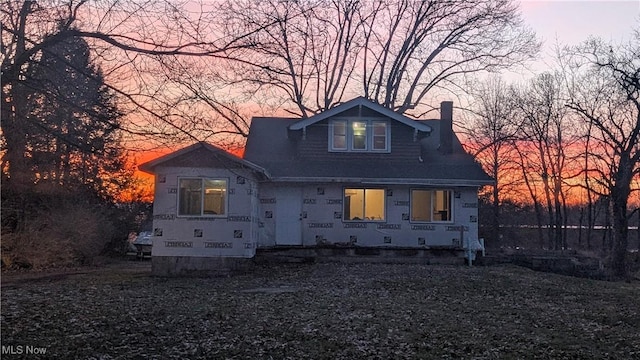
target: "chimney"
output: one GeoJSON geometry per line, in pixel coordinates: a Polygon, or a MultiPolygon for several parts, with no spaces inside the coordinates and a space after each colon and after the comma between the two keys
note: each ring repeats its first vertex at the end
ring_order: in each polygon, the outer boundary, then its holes
{"type": "Polygon", "coordinates": [[[453,134],[452,123],[453,101],[442,101],[441,104],[440,115],[441,113],[440,128],[440,142],[439,149],[442,154],[448,154],[452,153],[453,134]]]}

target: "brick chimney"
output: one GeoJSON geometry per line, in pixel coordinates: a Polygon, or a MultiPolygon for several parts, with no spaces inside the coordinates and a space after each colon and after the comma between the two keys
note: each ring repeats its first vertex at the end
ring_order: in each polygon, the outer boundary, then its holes
{"type": "Polygon", "coordinates": [[[439,149],[442,154],[448,154],[452,153],[453,134],[452,123],[453,101],[442,101],[441,104],[440,115],[441,113],[440,126],[440,142],[439,149]]]}

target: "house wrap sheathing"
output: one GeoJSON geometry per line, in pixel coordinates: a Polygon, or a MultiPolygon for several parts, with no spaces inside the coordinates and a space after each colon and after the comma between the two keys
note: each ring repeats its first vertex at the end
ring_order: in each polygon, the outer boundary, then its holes
{"type": "Polygon", "coordinates": [[[139,168],[155,175],[155,190],[153,232],[153,272],[158,275],[197,274],[246,268],[259,248],[342,247],[367,248],[463,249],[470,240],[478,241],[478,188],[494,182],[465,151],[452,129],[452,102],[441,103],[441,119],[415,121],[361,97],[309,118],[253,118],[243,159],[210,144],[199,143],[144,164],[139,168]]]}

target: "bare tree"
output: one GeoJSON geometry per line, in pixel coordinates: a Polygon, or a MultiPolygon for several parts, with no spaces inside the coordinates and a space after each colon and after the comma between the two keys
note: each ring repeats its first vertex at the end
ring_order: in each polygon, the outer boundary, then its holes
{"type": "Polygon", "coordinates": [[[495,181],[491,195],[492,206],[491,231],[492,240],[497,241],[500,237],[500,209],[503,198],[514,191],[514,186],[522,182],[513,175],[518,171],[513,160],[516,156],[514,142],[521,125],[514,121],[514,107],[509,89],[502,79],[498,77],[493,77],[480,84],[478,89],[473,91],[474,100],[469,107],[472,114],[469,126],[461,124],[468,138],[464,145],[482,165],[485,170],[495,181]]]}
{"type": "Polygon", "coordinates": [[[9,185],[18,186],[28,184],[26,156],[27,150],[25,127],[29,120],[29,111],[26,101],[40,84],[30,80],[33,67],[52,46],[72,38],[83,38],[91,45],[91,57],[102,66],[107,86],[117,95],[120,109],[139,115],[120,127],[121,131],[127,132],[132,136],[159,134],[197,139],[184,124],[171,113],[171,106],[158,106],[156,93],[149,91],[156,89],[147,86],[150,79],[142,69],[154,58],[169,56],[223,58],[224,52],[234,46],[232,39],[221,39],[215,30],[212,9],[216,4],[208,5],[195,3],[118,1],[92,2],[86,0],[57,2],[40,2],[25,0],[3,1],[0,13],[2,27],[0,52],[2,56],[2,115],[1,120],[4,142],[3,169],[5,174],[9,174],[9,185]]]}
{"type": "Polygon", "coordinates": [[[342,1],[319,0],[315,1],[281,1],[246,0],[226,2],[222,7],[222,16],[228,37],[239,39],[235,48],[227,54],[234,75],[230,82],[244,85],[250,94],[264,96],[279,105],[294,106],[287,111],[305,117],[329,108],[340,102],[350,83],[359,51],[360,24],[357,15],[362,3],[356,0],[342,1]],[[241,38],[241,33],[252,33],[241,38]]]}
{"type": "Polygon", "coordinates": [[[597,151],[591,151],[592,159],[602,159],[606,166],[602,171],[601,178],[605,180],[611,203],[614,249],[612,259],[612,267],[616,276],[624,277],[628,273],[626,258],[627,254],[629,213],[628,203],[632,190],[633,179],[639,174],[640,154],[640,32],[636,31],[631,41],[625,46],[614,46],[597,39],[592,39],[576,49],[573,55],[573,65],[586,71],[585,81],[572,92],[568,107],[578,113],[594,127],[593,138],[597,151]]]}
{"type": "Polygon", "coordinates": [[[363,15],[363,20],[366,40],[364,48],[363,78],[363,89],[367,96],[385,106],[403,113],[424,104],[426,95],[434,91],[460,92],[461,79],[465,76],[485,71],[498,71],[532,59],[537,53],[539,46],[533,33],[524,26],[518,12],[517,3],[507,0],[475,1],[423,1],[402,0],[377,2],[363,15]]]}
{"type": "Polygon", "coordinates": [[[568,111],[564,106],[566,97],[562,78],[559,74],[543,73],[532,80],[528,87],[516,91],[518,115],[523,119],[522,136],[519,141],[527,150],[527,176],[540,183],[545,202],[549,229],[549,246],[557,250],[567,247],[564,229],[566,225],[566,200],[568,169],[567,161],[571,154],[567,153],[579,139],[579,135],[570,124],[572,120],[568,115],[568,111]]]}
{"type": "Polygon", "coordinates": [[[236,75],[233,81],[247,85],[250,92],[260,92],[285,104],[294,104],[293,114],[305,116],[330,108],[341,102],[346,93],[360,94],[398,112],[403,113],[425,104],[426,95],[435,90],[459,91],[463,76],[484,71],[497,71],[531,59],[537,53],[539,46],[532,32],[525,28],[517,12],[517,4],[509,0],[475,1],[439,1],[387,0],[370,2],[325,0],[286,2],[246,0],[242,1],[228,1],[224,7],[223,16],[229,36],[239,38],[239,32],[252,32],[237,43],[240,47],[228,52],[236,75]]]}
{"type": "MultiPolygon", "coordinates": [[[[171,140],[193,141],[193,139],[213,142],[229,150],[241,149],[248,134],[250,117],[258,113],[255,106],[248,106],[253,100],[243,95],[225,81],[224,66],[212,66],[210,58],[202,57],[162,56],[148,62],[147,68],[138,70],[138,74],[143,74],[146,79],[144,86],[145,94],[140,94],[135,97],[153,112],[139,110],[137,116],[146,119],[144,125],[157,123],[155,114],[164,114],[163,117],[180,126],[179,132],[175,129],[171,140]]],[[[167,129],[162,132],[166,134],[172,129],[167,129]]]]}

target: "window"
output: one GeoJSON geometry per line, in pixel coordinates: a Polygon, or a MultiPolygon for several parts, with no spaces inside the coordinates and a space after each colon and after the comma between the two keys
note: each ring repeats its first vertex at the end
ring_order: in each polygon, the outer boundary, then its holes
{"type": "Polygon", "coordinates": [[[353,134],[352,143],[352,150],[367,150],[367,127],[365,122],[359,121],[352,121],[352,136],[353,134]]]}
{"type": "Polygon", "coordinates": [[[332,125],[333,127],[332,148],[336,150],[347,150],[347,121],[335,121],[332,125]]]}
{"type": "Polygon", "coordinates": [[[329,128],[331,145],[329,147],[331,151],[345,151],[364,152],[368,151],[379,152],[385,152],[389,151],[389,125],[387,121],[377,120],[333,120],[329,128]]]}
{"type": "Polygon", "coordinates": [[[380,121],[373,121],[373,150],[387,150],[387,123],[380,121]]]}
{"type": "Polygon", "coordinates": [[[370,221],[385,221],[385,190],[383,189],[346,188],[344,190],[344,194],[343,205],[344,203],[343,219],[349,221],[369,220],[370,221]]]}
{"type": "Polygon", "coordinates": [[[226,214],[226,208],[227,180],[221,179],[185,178],[179,179],[178,212],[178,216],[222,216],[226,214]]]}
{"type": "Polygon", "coordinates": [[[451,201],[452,195],[452,191],[448,190],[429,190],[415,189],[411,191],[411,221],[422,222],[448,222],[452,221],[451,201]]]}

